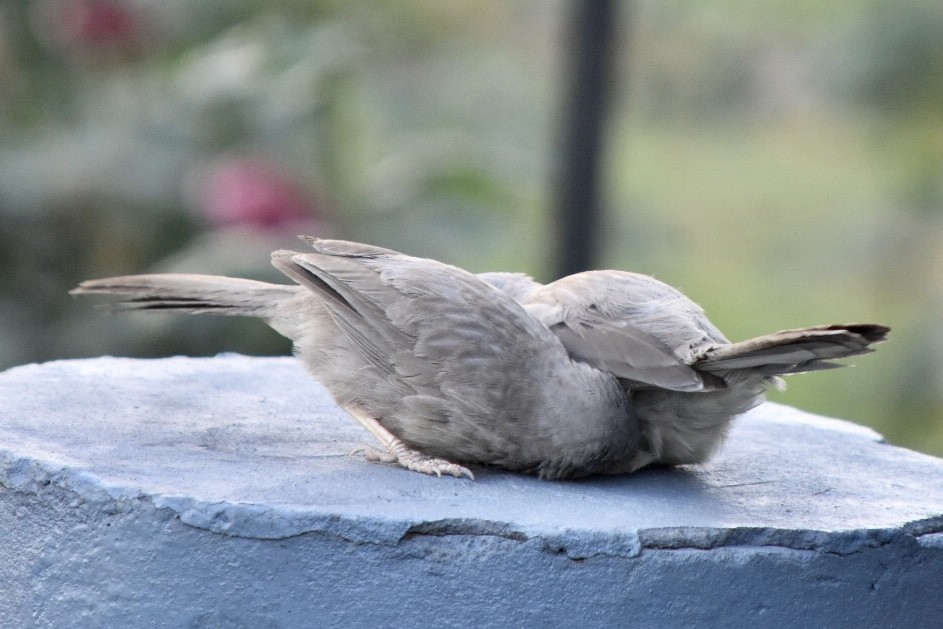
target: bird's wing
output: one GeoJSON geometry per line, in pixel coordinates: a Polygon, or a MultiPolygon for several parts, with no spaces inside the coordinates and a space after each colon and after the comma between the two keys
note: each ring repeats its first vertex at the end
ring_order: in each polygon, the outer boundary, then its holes
{"type": "Polygon", "coordinates": [[[564,345],[570,356],[632,383],[679,391],[697,391],[724,384],[711,376],[705,376],[689,365],[702,349],[727,340],[707,320],[701,309],[678,291],[650,277],[618,271],[592,271],[572,275],[529,292],[523,300],[528,311],[552,330],[564,345]]]}
{"type": "MultiPolygon", "coordinates": [[[[391,253],[366,254],[360,245],[329,241],[326,247],[314,242],[315,253],[276,252],[273,256],[275,266],[319,295],[338,328],[370,368],[361,378],[389,378],[404,395],[395,401],[378,400],[376,405],[386,405],[389,411],[376,418],[391,432],[404,440],[434,445],[436,433],[451,445],[461,440],[487,449],[490,441],[507,438],[497,424],[511,422],[528,415],[513,408],[533,403],[526,395],[535,389],[529,381],[536,360],[566,360],[566,352],[550,331],[528,315],[518,303],[468,272],[438,262],[391,253]]],[[[506,446],[493,444],[496,450],[508,451],[506,446]]]]}
{"type": "Polygon", "coordinates": [[[582,361],[624,380],[675,390],[687,391],[700,390],[704,384],[698,373],[674,355],[671,348],[655,336],[623,319],[601,317],[598,311],[590,308],[591,300],[588,296],[567,291],[571,301],[569,308],[530,304],[530,296],[544,287],[524,273],[478,273],[479,277],[523,304],[530,314],[546,324],[563,344],[571,358],[582,361]]]}
{"type": "Polygon", "coordinates": [[[528,310],[547,325],[562,343],[570,356],[631,383],[647,385],[678,391],[697,391],[704,388],[704,382],[700,374],[675,355],[671,348],[655,336],[624,320],[603,318],[586,309],[558,309],[536,308],[528,306],[528,310]]]}
{"type": "Polygon", "coordinates": [[[322,239],[315,237],[302,235],[298,237],[309,245],[317,252],[328,255],[333,255],[354,258],[372,258],[388,256],[401,256],[405,254],[390,249],[368,244],[342,240],[322,239]]]}
{"type": "MultiPolygon", "coordinates": [[[[318,254],[305,254],[283,250],[272,253],[272,264],[289,277],[319,296],[332,321],[375,377],[383,378],[393,384],[400,384],[389,357],[413,341],[407,335],[388,324],[384,310],[368,295],[383,291],[383,286],[377,280],[376,273],[361,264],[343,257],[318,254]]],[[[408,395],[412,392],[408,387],[398,386],[401,395],[408,395]]]]}

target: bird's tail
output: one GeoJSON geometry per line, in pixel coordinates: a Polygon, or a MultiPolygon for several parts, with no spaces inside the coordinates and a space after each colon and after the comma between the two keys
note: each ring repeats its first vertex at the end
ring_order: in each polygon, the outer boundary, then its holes
{"type": "Polygon", "coordinates": [[[698,370],[717,373],[741,369],[749,369],[764,375],[773,376],[834,368],[842,365],[830,361],[872,352],[871,345],[885,340],[891,328],[876,324],[851,324],[822,326],[778,332],[708,350],[694,365],[698,370]]]}
{"type": "Polygon", "coordinates": [[[244,279],[219,276],[187,274],[153,274],[116,277],[84,281],[69,293],[74,294],[94,294],[115,296],[120,299],[103,304],[107,308],[114,310],[172,311],[194,314],[210,314],[258,317],[267,319],[273,316],[280,302],[296,294],[299,287],[292,285],[280,285],[244,279]]]}

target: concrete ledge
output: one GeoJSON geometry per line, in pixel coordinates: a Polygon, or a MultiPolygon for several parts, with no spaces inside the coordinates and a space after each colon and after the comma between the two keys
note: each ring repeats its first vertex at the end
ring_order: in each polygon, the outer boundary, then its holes
{"type": "Polygon", "coordinates": [[[346,456],[370,436],[342,413],[293,359],[225,355],[210,359],[91,359],[23,366],[0,373],[0,626],[312,627],[317,626],[788,626],[923,627],[943,617],[943,461],[885,444],[874,431],[769,403],[739,419],[727,446],[710,465],[577,482],[551,482],[475,468],[478,481],[428,477],[346,456]]]}

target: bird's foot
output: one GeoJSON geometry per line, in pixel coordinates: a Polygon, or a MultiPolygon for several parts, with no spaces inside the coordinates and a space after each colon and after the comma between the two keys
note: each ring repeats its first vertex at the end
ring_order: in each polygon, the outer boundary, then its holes
{"type": "Polygon", "coordinates": [[[444,474],[460,478],[465,477],[474,481],[474,474],[467,468],[443,459],[425,455],[418,451],[409,448],[398,439],[394,439],[388,446],[387,456],[392,459],[399,465],[410,470],[440,477],[444,474]]]}
{"type": "Polygon", "coordinates": [[[358,408],[351,406],[346,409],[351,415],[356,420],[376,437],[385,446],[385,451],[368,446],[362,446],[354,450],[351,455],[362,451],[367,461],[399,465],[409,470],[440,477],[444,474],[460,478],[464,477],[474,481],[474,475],[469,469],[446,460],[425,455],[408,447],[379,423],[375,418],[358,408]]]}
{"type": "Polygon", "coordinates": [[[369,446],[361,446],[350,454],[363,453],[365,459],[371,462],[398,465],[408,470],[436,476],[449,475],[458,478],[467,478],[474,481],[474,474],[467,468],[443,459],[427,456],[418,451],[409,448],[398,439],[393,438],[386,451],[369,446]]]}

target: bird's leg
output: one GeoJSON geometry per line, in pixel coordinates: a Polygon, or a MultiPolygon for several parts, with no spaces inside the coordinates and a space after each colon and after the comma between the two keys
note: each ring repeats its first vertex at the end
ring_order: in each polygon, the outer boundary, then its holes
{"type": "Polygon", "coordinates": [[[428,456],[408,447],[386,429],[374,418],[357,408],[347,408],[348,413],[377,438],[383,446],[385,451],[379,450],[370,446],[363,446],[353,452],[363,452],[366,460],[373,462],[394,463],[409,470],[437,476],[450,475],[458,478],[466,477],[474,481],[474,475],[469,469],[443,459],[428,456]]]}

